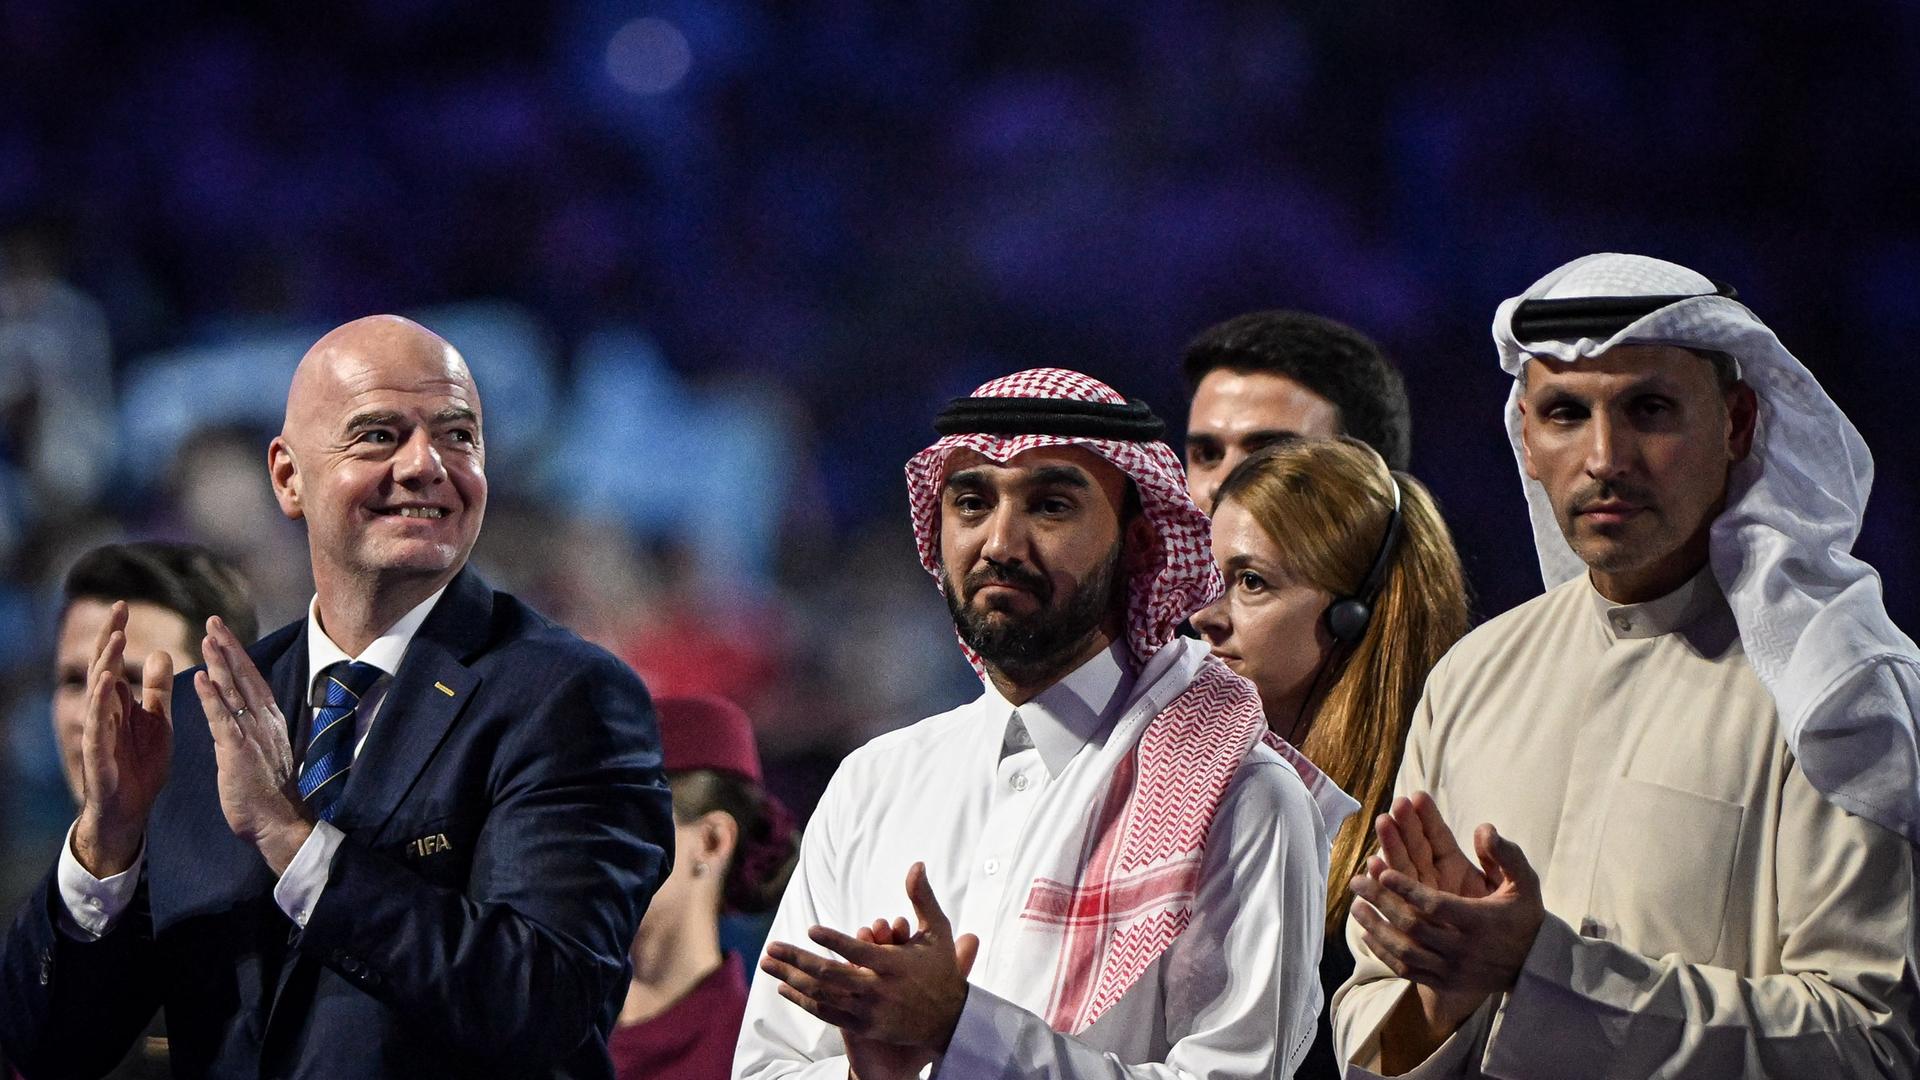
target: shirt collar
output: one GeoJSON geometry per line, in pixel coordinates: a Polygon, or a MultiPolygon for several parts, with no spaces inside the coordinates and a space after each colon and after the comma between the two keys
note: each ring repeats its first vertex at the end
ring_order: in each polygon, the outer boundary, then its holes
{"type": "Polygon", "coordinates": [[[1724,604],[1723,595],[1709,567],[1703,567],[1699,572],[1675,590],[1663,596],[1637,604],[1617,604],[1608,600],[1589,585],[1596,611],[1606,632],[1615,640],[1652,638],[1684,629],[1705,615],[1718,604],[1724,604]]]}
{"type": "Polygon", "coordinates": [[[1001,715],[1008,715],[1005,745],[1017,747],[1030,744],[1037,749],[1050,776],[1057,776],[1081,749],[1109,728],[1127,704],[1136,681],[1125,640],[1116,639],[1110,646],[1021,706],[1015,707],[987,679],[987,691],[1001,715]]]}
{"type": "Polygon", "coordinates": [[[348,656],[329,638],[321,627],[317,603],[317,594],[310,600],[307,624],[307,632],[310,684],[336,662],[356,661],[372,665],[390,677],[396,674],[408,646],[447,587],[443,586],[404,615],[391,627],[377,638],[357,657],[348,656]]]}

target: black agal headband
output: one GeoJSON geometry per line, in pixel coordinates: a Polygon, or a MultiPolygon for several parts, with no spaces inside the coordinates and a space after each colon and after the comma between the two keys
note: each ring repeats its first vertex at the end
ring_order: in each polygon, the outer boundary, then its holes
{"type": "Polygon", "coordinates": [[[1053,398],[965,397],[952,400],[935,419],[934,428],[942,436],[964,434],[1022,435],[1036,434],[1136,442],[1160,440],[1166,426],[1141,399],[1130,399],[1124,405],[1053,398]]]}
{"type": "Polygon", "coordinates": [[[1731,286],[1714,280],[1715,292],[1706,294],[1638,296],[1577,297],[1557,299],[1530,299],[1519,304],[1511,320],[1513,337],[1522,344],[1546,341],[1573,341],[1581,338],[1606,339],[1645,317],[1672,304],[1705,296],[1715,296],[1738,300],[1737,291],[1731,286]]]}

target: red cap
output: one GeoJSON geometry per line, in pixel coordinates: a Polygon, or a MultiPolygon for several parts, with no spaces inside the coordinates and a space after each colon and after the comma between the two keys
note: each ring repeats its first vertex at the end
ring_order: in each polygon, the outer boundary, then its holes
{"type": "Polygon", "coordinates": [[[663,751],[663,769],[671,773],[705,769],[733,774],[758,784],[762,779],[761,767],[751,723],[744,711],[731,702],[714,695],[690,695],[655,698],[654,703],[663,751]]]}

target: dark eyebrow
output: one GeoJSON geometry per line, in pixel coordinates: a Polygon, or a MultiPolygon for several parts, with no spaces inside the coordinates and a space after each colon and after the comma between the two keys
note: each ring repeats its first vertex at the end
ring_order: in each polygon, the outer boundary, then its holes
{"type": "Polygon", "coordinates": [[[399,426],[402,422],[402,418],[398,412],[388,411],[369,411],[356,414],[347,421],[344,429],[350,433],[370,427],[399,426]]]}
{"type": "Polygon", "coordinates": [[[957,490],[976,491],[982,490],[988,487],[984,474],[979,469],[970,469],[957,472],[949,476],[944,486],[947,491],[957,490]]]}
{"type": "MultiPolygon", "coordinates": [[[[1023,487],[1063,487],[1077,489],[1091,489],[1093,485],[1091,479],[1083,470],[1071,465],[1057,465],[1038,468],[1022,482],[1023,487]]],[[[992,489],[983,469],[974,468],[961,470],[950,475],[944,484],[946,491],[982,491],[992,489]]]]}
{"type": "Polygon", "coordinates": [[[1083,489],[1091,489],[1092,485],[1091,479],[1079,468],[1067,465],[1056,465],[1037,469],[1032,475],[1029,482],[1031,486],[1059,486],[1083,489]]]}
{"type": "Polygon", "coordinates": [[[1289,440],[1296,440],[1302,438],[1299,432],[1289,429],[1261,429],[1242,433],[1241,442],[1263,441],[1270,442],[1289,440]]]}
{"type": "MultiPolygon", "coordinates": [[[[1672,375],[1663,371],[1649,371],[1639,376],[1616,394],[1610,395],[1611,399],[1622,400],[1653,394],[1678,399],[1681,392],[1672,375]]],[[[1570,401],[1591,405],[1594,396],[1589,392],[1573,390],[1559,385],[1544,385],[1536,383],[1540,401],[1560,402],[1570,401]]]]}
{"type": "Polygon", "coordinates": [[[1630,385],[1622,396],[1631,398],[1645,396],[1649,394],[1678,399],[1678,390],[1658,374],[1651,374],[1646,377],[1630,385]]]}
{"type": "MultiPolygon", "coordinates": [[[[400,413],[390,410],[371,410],[356,414],[347,421],[345,429],[349,433],[371,427],[404,426],[407,418],[400,413]]],[[[449,406],[438,411],[429,418],[430,423],[436,425],[455,423],[477,423],[478,415],[473,409],[463,406],[449,406]]]]}

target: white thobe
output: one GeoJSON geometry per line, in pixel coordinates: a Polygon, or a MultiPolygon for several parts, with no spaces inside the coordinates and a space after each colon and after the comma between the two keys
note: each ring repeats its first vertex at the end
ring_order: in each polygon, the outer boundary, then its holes
{"type": "MultiPolygon", "coordinates": [[[[1328,857],[1322,818],[1296,771],[1265,745],[1256,745],[1234,775],[1210,829],[1190,925],[1119,1000],[1077,1037],[1054,1032],[1044,1021],[1052,957],[1020,956],[1015,928],[1031,885],[1066,844],[1077,844],[1108,777],[1088,765],[1110,732],[1132,720],[1132,709],[1157,709],[1190,681],[1208,655],[1203,643],[1179,639],[1160,651],[1135,678],[1128,676],[1123,644],[1103,653],[1018,709],[990,687],[975,702],[874,740],[842,762],[805,833],[798,867],[775,917],[770,938],[810,948],[806,930],[817,923],[849,932],[880,917],[912,916],[903,883],[912,863],[924,861],[932,887],[957,934],[974,933],[981,941],[963,1011],[936,1077],[1169,1078],[1221,1080],[1288,1076],[1311,1038],[1321,1001],[1317,973],[1328,857]]],[[[752,987],[733,1072],[741,1080],[844,1077],[848,1068],[839,1031],[776,995],[773,978],[761,977],[752,987]]]]}

